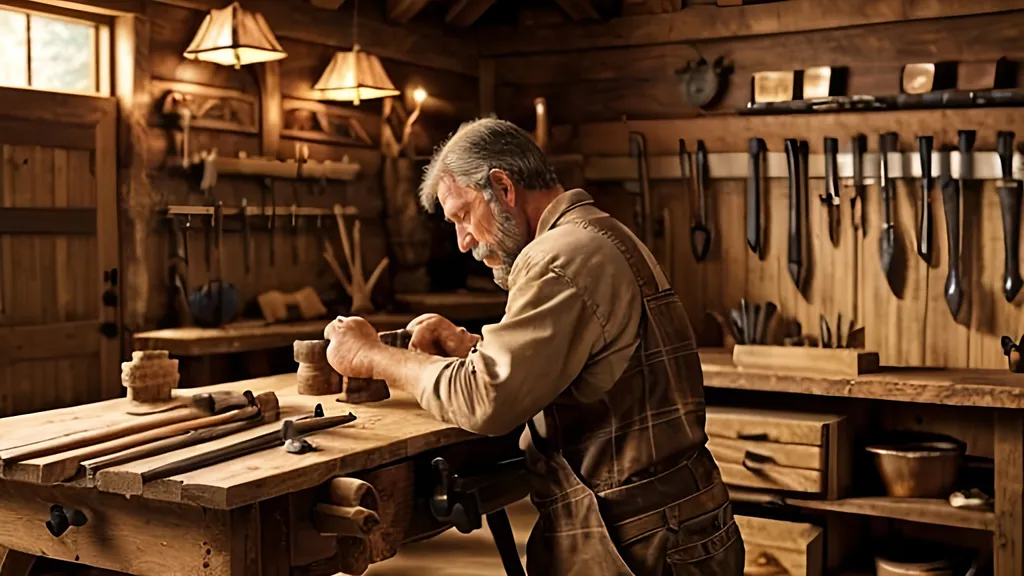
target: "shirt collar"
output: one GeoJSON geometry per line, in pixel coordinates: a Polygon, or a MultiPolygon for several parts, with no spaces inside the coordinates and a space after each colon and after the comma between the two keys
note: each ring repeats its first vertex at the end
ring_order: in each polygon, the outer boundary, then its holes
{"type": "Polygon", "coordinates": [[[546,208],[543,212],[538,223],[536,235],[538,237],[545,232],[551,229],[555,225],[562,215],[579,206],[587,204],[593,204],[593,199],[588,193],[581,189],[573,189],[564,192],[556,197],[546,208]]]}

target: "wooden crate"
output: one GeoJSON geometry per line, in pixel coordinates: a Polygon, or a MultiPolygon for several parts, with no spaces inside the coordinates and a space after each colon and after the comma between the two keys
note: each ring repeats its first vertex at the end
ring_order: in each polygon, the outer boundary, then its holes
{"type": "Polygon", "coordinates": [[[849,483],[852,451],[846,419],[843,415],[803,413],[758,409],[709,406],[707,410],[706,431],[709,439],[707,445],[721,471],[723,481],[731,486],[810,494],[831,499],[843,498],[849,483]]]}
{"type": "Polygon", "coordinates": [[[824,545],[824,532],[822,528],[808,524],[737,515],[735,519],[743,539],[746,552],[744,574],[764,574],[767,566],[775,564],[781,565],[790,576],[819,576],[823,573],[824,545]]]}

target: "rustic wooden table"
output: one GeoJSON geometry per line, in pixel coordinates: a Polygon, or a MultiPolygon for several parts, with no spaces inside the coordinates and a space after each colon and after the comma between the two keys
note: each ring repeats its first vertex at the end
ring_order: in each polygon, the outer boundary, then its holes
{"type": "Polygon", "coordinates": [[[994,574],[998,576],[1024,576],[1024,397],[1024,376],[1001,370],[890,368],[853,378],[825,378],[740,369],[733,365],[730,355],[721,350],[701,350],[700,354],[708,400],[748,401],[760,406],[769,406],[773,400],[790,409],[802,407],[801,401],[818,409],[825,405],[844,411],[855,401],[873,424],[894,423],[911,428],[928,428],[956,436],[993,458],[995,482],[994,511],[976,511],[954,508],[942,500],[860,497],[831,500],[806,500],[786,499],[787,505],[857,515],[864,515],[991,532],[994,574]]]}
{"type": "MultiPolygon", "coordinates": [[[[81,477],[51,486],[30,482],[47,458],[4,465],[0,482],[0,560],[7,556],[0,569],[5,576],[41,556],[137,575],[335,574],[351,562],[375,562],[390,556],[399,544],[436,534],[447,527],[433,519],[426,504],[432,489],[430,461],[439,454],[454,463],[497,456],[515,448],[515,438],[481,438],[433,419],[410,397],[400,393],[383,402],[358,405],[337,403],[333,396],[298,396],[293,373],[178,392],[187,394],[215,390],[275,392],[280,400],[282,420],[310,414],[320,402],[328,416],[354,412],[356,422],[309,436],[317,451],[296,455],[274,448],[177,476],[142,484],[140,473],[282,427],[278,421],[200,445],[103,470],[91,479],[81,477]],[[375,532],[370,545],[353,552],[353,539],[324,536],[312,525],[312,511],[318,502],[327,502],[329,481],[340,476],[354,476],[369,482],[377,490],[382,529],[375,532]],[[84,512],[88,522],[54,538],[44,525],[54,504],[84,512]]],[[[115,400],[0,420],[0,451],[37,441],[118,424],[141,417],[126,414],[127,400],[115,400]]]]}

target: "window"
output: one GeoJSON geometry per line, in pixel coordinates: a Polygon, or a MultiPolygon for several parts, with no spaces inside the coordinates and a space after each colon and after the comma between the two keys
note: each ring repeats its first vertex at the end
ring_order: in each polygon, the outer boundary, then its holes
{"type": "Polygon", "coordinates": [[[99,55],[105,52],[100,45],[108,35],[107,27],[96,22],[59,15],[17,9],[0,4],[0,86],[90,94],[105,94],[109,92],[102,84],[104,66],[99,55]]]}

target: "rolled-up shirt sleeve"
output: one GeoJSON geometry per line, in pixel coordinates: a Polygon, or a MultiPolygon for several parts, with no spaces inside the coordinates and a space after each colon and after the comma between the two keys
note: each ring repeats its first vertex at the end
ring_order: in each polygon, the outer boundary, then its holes
{"type": "Polygon", "coordinates": [[[517,261],[510,279],[510,290],[504,318],[499,323],[484,327],[481,341],[466,359],[438,359],[422,374],[416,395],[421,406],[437,418],[478,434],[499,435],[508,433],[538,413],[570,385],[583,368],[591,353],[604,345],[605,337],[602,325],[594,309],[583,295],[559,269],[539,257],[535,263],[524,252],[517,261]]]}

